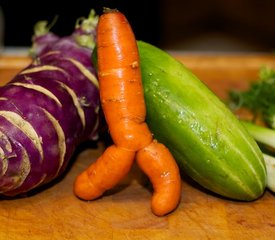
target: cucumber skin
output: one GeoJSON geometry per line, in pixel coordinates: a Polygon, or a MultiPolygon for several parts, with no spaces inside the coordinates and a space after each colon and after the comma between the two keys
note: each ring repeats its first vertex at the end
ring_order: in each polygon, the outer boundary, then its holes
{"type": "Polygon", "coordinates": [[[170,150],[174,156],[182,172],[188,175],[202,186],[211,191],[228,198],[237,200],[250,201],[259,198],[264,192],[266,185],[266,170],[262,153],[255,141],[236,117],[218,97],[189,70],[181,63],[162,50],[142,41],[137,41],[139,50],[141,65],[143,86],[147,112],[146,121],[157,140],[165,144],[170,150]]]}

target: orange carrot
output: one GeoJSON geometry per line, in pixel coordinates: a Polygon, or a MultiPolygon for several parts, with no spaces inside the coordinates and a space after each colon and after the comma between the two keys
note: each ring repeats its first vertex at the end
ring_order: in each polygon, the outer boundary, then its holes
{"type": "Polygon", "coordinates": [[[139,55],[135,37],[130,25],[125,16],[117,10],[112,10],[108,9],[100,16],[97,29],[97,53],[99,86],[101,103],[105,117],[114,145],[108,148],[99,159],[81,174],[77,178],[74,187],[75,194],[79,197],[87,200],[96,198],[115,185],[126,175],[130,168],[136,155],[140,167],[146,173],[153,184],[154,190],[152,201],[152,210],[156,215],[161,216],[166,214],[174,210],[179,202],[181,193],[181,180],[178,167],[173,157],[167,148],[163,145],[156,142],[153,138],[152,134],[145,121],[146,114],[146,110],[143,92],[139,55]]]}
{"type": "Polygon", "coordinates": [[[170,212],[176,208],[179,202],[179,198],[181,194],[181,184],[179,184],[181,181],[178,166],[175,161],[169,150],[162,144],[154,140],[149,145],[142,149],[138,151],[136,157],[138,165],[149,178],[153,185],[154,191],[151,204],[151,208],[155,215],[161,216],[166,214],[170,212]]]}
{"type": "Polygon", "coordinates": [[[97,160],[94,164],[92,164],[83,172],[78,176],[74,184],[77,196],[85,200],[91,200],[97,198],[103,194],[106,190],[110,189],[116,185],[129,171],[132,165],[136,153],[111,144],[97,160]]]}
{"type": "Polygon", "coordinates": [[[103,111],[109,128],[110,134],[115,144],[123,146],[135,151],[145,146],[152,141],[152,136],[146,124],[144,123],[146,111],[141,80],[141,73],[139,65],[139,57],[137,49],[135,37],[129,24],[124,15],[116,11],[112,10],[100,16],[98,25],[97,36],[97,49],[98,73],[100,88],[100,95],[103,111]]]}

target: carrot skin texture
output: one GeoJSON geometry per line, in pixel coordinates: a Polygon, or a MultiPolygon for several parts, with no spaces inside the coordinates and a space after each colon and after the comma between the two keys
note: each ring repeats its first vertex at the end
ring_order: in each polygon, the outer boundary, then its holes
{"type": "Polygon", "coordinates": [[[181,193],[181,184],[178,183],[182,181],[181,180],[178,166],[169,150],[162,144],[154,140],[149,145],[142,149],[138,151],[136,156],[137,162],[139,166],[148,177],[153,185],[154,191],[151,203],[152,212],[158,216],[162,216],[172,211],[176,208],[180,201],[181,193]]]}
{"type": "Polygon", "coordinates": [[[90,165],[87,169],[78,176],[74,184],[74,191],[76,195],[80,198],[84,200],[92,200],[97,198],[101,196],[105,191],[110,189],[114,187],[118,182],[122,180],[124,176],[128,173],[131,167],[135,157],[135,152],[113,145],[110,145],[104,152],[96,161],[95,163],[90,165]]]}
{"type": "Polygon", "coordinates": [[[177,165],[173,157],[167,148],[153,139],[153,136],[145,121],[146,111],[142,82],[139,55],[135,37],[130,25],[124,15],[117,11],[109,12],[100,16],[97,31],[97,58],[100,100],[104,115],[114,144],[112,148],[117,149],[107,154],[108,148],[96,162],[92,164],[80,175],[75,184],[75,192],[79,197],[87,200],[94,199],[103,194],[104,191],[111,188],[115,185],[127,174],[136,156],[140,166],[149,177],[152,182],[155,191],[153,195],[151,204],[153,213],[158,216],[162,216],[174,210],[177,206],[179,202],[181,193],[181,179],[177,165]],[[96,176],[93,173],[95,168],[101,173],[96,176]],[[110,168],[105,168],[109,164],[114,167],[110,168]],[[110,155],[115,153],[115,157],[110,155]]]}
{"type": "Polygon", "coordinates": [[[112,12],[107,14],[103,14],[99,19],[97,37],[98,74],[100,87],[100,97],[105,118],[110,130],[110,134],[115,144],[131,149],[135,151],[147,145],[152,139],[151,132],[144,123],[146,114],[146,110],[141,79],[141,73],[139,65],[139,58],[136,41],[130,25],[124,15],[118,12],[112,12]],[[121,32],[117,35],[117,29],[121,32]]]}

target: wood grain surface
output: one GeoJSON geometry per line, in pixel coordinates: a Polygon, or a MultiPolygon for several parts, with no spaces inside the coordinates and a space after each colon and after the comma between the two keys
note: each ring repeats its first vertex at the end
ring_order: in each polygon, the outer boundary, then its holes
{"type": "MultiPolygon", "coordinates": [[[[150,184],[147,179],[135,164],[129,174],[119,185],[99,199],[87,202],[77,199],[72,192],[72,185],[75,178],[78,174],[100,155],[104,147],[100,142],[97,147],[80,147],[71,162],[70,166],[64,176],[42,190],[31,195],[15,199],[9,199],[1,198],[0,203],[0,239],[11,240],[27,239],[32,240],[65,240],[69,239],[78,240],[109,239],[116,240],[133,239],[172,240],[176,239],[193,240],[219,239],[224,240],[235,239],[239,240],[266,239],[275,239],[275,195],[268,191],[257,201],[249,202],[242,202],[225,199],[206,191],[183,175],[182,200],[177,210],[165,217],[155,217],[150,210],[150,201],[151,195],[150,184]]],[[[244,89],[248,87],[249,83],[257,78],[259,68],[264,65],[275,67],[275,57],[270,55],[211,55],[185,54],[172,53],[188,67],[222,99],[226,98],[228,89],[233,88],[244,89]]],[[[7,56],[0,56],[0,85],[4,84],[31,61],[27,57],[7,56]]]]}

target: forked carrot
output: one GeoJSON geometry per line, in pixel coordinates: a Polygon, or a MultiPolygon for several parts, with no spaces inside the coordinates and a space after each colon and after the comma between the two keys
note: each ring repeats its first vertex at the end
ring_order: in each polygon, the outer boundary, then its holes
{"type": "Polygon", "coordinates": [[[88,200],[94,199],[102,195],[106,190],[112,188],[128,173],[136,155],[138,163],[141,168],[148,176],[153,185],[154,191],[151,204],[153,213],[159,216],[164,215],[174,210],[177,206],[179,202],[181,193],[181,180],[178,167],[173,157],[167,148],[163,145],[154,140],[152,134],[145,121],[146,114],[146,110],[143,91],[139,55],[134,34],[129,23],[124,15],[117,10],[105,9],[104,13],[100,16],[97,31],[97,53],[99,86],[101,103],[105,117],[114,145],[106,149],[102,156],[82,173],[77,178],[74,185],[74,192],[79,197],[88,200]]]}

